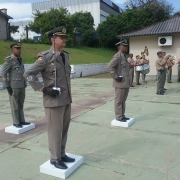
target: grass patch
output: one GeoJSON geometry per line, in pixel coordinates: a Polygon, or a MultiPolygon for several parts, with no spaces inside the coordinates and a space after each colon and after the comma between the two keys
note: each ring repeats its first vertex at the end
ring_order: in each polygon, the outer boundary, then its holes
{"type": "MultiPolygon", "coordinates": [[[[82,64],[101,63],[107,63],[111,60],[112,56],[116,53],[116,49],[113,50],[104,48],[93,48],[85,47],[81,47],[79,48],[65,48],[66,51],[69,52],[70,60],[70,64],[82,64]]],[[[22,54],[21,56],[25,64],[32,64],[36,60],[37,54],[41,52],[49,49],[50,47],[49,45],[39,44],[33,44],[23,43],[22,48],[22,54]]],[[[11,55],[11,51],[9,47],[9,46],[11,43],[12,42],[0,41],[1,57],[0,63],[2,64],[4,59],[8,56],[11,55]]]]}

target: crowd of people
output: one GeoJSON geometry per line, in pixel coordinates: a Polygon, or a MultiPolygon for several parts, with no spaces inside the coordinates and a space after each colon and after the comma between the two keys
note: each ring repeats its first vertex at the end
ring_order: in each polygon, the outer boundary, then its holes
{"type": "MultiPolygon", "coordinates": [[[[133,83],[134,79],[134,71],[136,75],[136,85],[141,85],[140,80],[140,74],[142,77],[142,83],[143,85],[147,83],[146,78],[146,73],[147,75],[150,71],[150,64],[149,66],[150,61],[149,60],[144,53],[143,51],[141,54],[142,55],[136,55],[135,61],[132,53],[129,54],[129,58],[127,59],[129,64],[129,79],[130,87],[134,87],[133,83]]],[[[180,58],[176,63],[175,61],[175,57],[170,55],[166,55],[166,52],[159,51],[157,55],[161,60],[159,63],[156,60],[156,65],[157,75],[158,81],[159,79],[161,74],[163,74],[163,77],[161,77],[160,84],[165,84],[165,83],[167,79],[167,83],[172,83],[171,78],[172,80],[172,68],[177,62],[178,66],[178,77],[177,81],[180,82],[180,58]],[[162,71],[160,75],[159,74],[160,69],[162,71]],[[162,60],[163,64],[161,62],[162,60]]],[[[165,90],[161,90],[161,93],[157,90],[157,94],[163,94],[165,90]]]]}

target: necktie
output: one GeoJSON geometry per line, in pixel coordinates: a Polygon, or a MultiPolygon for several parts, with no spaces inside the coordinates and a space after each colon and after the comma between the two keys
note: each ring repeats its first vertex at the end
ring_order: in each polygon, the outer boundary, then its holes
{"type": "Polygon", "coordinates": [[[65,66],[65,58],[64,53],[61,53],[60,55],[65,66]]]}
{"type": "Polygon", "coordinates": [[[22,62],[21,58],[17,58],[17,59],[21,66],[21,60],[22,62]]]}

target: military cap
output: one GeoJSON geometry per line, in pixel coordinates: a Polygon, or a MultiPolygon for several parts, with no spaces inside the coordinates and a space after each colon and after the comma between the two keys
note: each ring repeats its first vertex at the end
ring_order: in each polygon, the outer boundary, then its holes
{"type": "Polygon", "coordinates": [[[163,53],[162,52],[162,51],[158,51],[157,54],[163,53]]]}
{"type": "Polygon", "coordinates": [[[67,35],[66,32],[66,27],[65,26],[62,26],[58,27],[52,30],[47,32],[46,35],[50,36],[49,37],[53,35],[62,36],[66,36],[67,35]]]}
{"type": "Polygon", "coordinates": [[[15,47],[16,48],[21,48],[22,44],[19,42],[15,42],[11,44],[10,47],[11,48],[15,47]]]}
{"type": "Polygon", "coordinates": [[[127,40],[126,39],[122,41],[115,44],[116,46],[120,46],[120,45],[124,46],[128,46],[129,45],[127,40]]]}

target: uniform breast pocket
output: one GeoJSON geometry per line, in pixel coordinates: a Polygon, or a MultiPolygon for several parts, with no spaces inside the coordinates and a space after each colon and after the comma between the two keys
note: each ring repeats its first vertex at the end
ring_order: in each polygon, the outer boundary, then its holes
{"type": "Polygon", "coordinates": [[[22,78],[20,74],[16,73],[18,74],[13,74],[12,78],[14,82],[15,81],[21,81],[22,78]]]}

